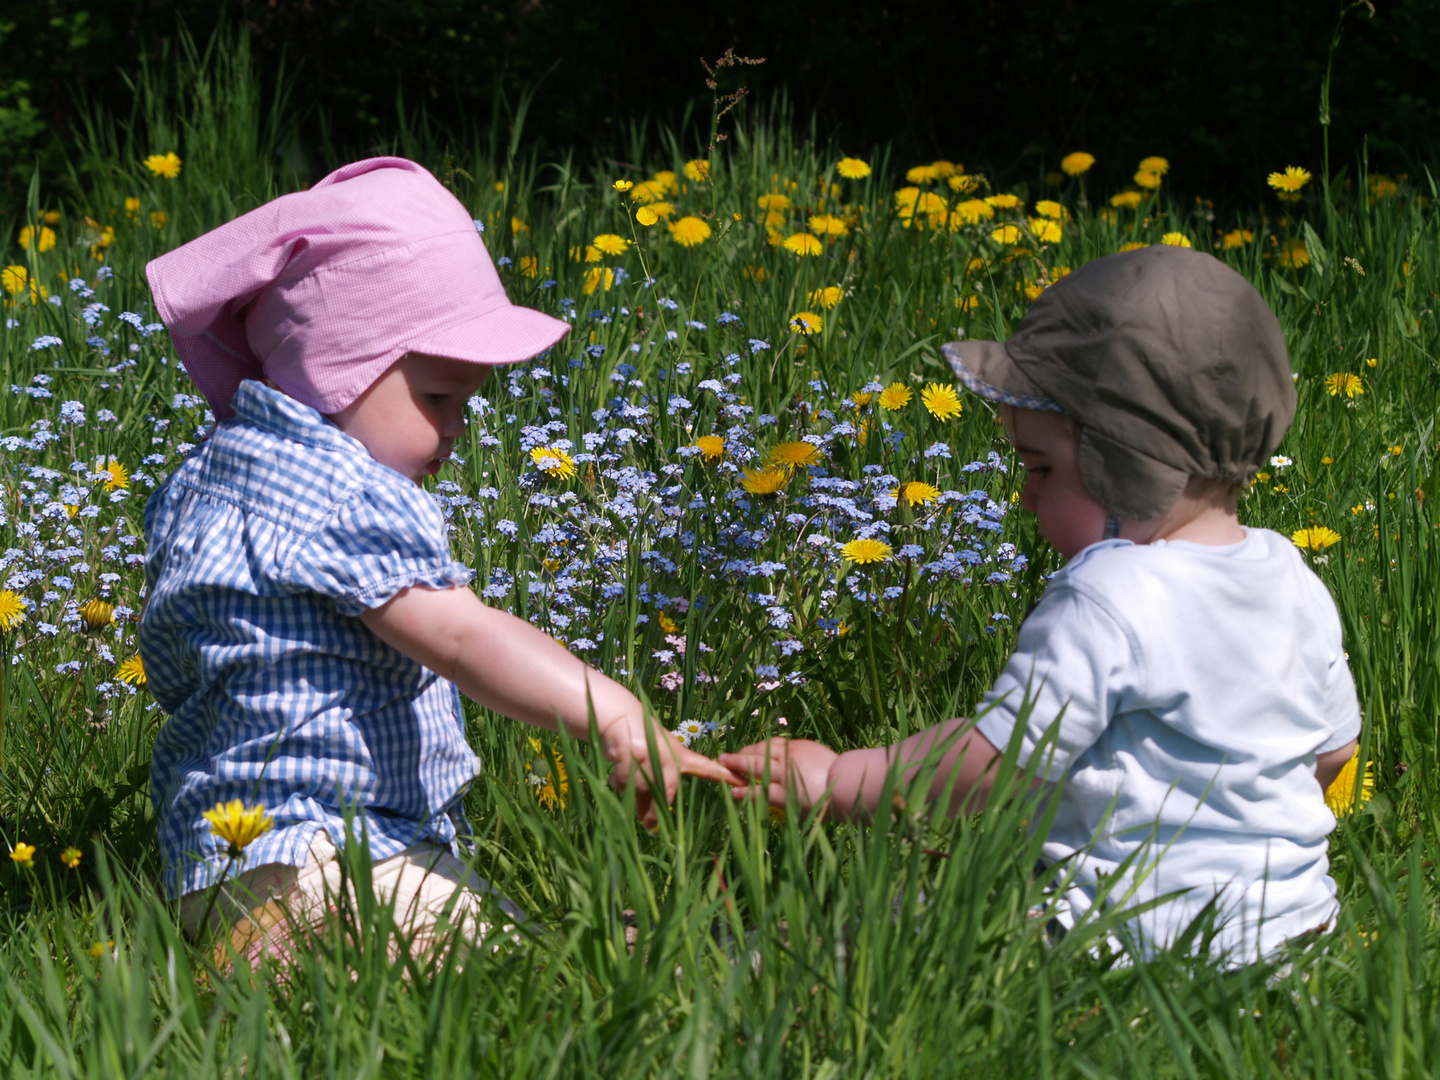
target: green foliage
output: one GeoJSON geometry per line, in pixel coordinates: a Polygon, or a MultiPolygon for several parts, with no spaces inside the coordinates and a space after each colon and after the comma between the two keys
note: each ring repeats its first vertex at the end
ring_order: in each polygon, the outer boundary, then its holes
{"type": "Polygon", "coordinates": [[[937,347],[958,334],[1002,337],[1059,270],[1174,231],[1246,272],[1279,314],[1291,351],[1301,405],[1278,464],[1243,500],[1244,521],[1285,531],[1326,525],[1342,539],[1309,558],[1336,596],[1367,720],[1361,758],[1375,761],[1377,796],[1343,820],[1331,844],[1343,910],[1335,930],[1237,972],[1177,953],[1134,966],[1109,948],[1118,920],[1050,942],[1043,882],[1032,876],[1045,808],[1024,798],[958,821],[915,813],[914,791],[898,791],[893,816],[869,828],[769,816],[694,783],[651,835],[586,746],[548,740],[540,760],[515,724],[469,708],[470,738],[487,768],[468,799],[479,872],[533,915],[533,925],[431,961],[395,959],[393,916],[367,898],[310,938],[287,970],[223,972],[184,938],[151,884],[158,871],[145,775],[158,713],[145,693],[117,685],[117,668],[134,653],[141,502],[151,482],[175,466],[205,420],[145,292],[144,261],[298,182],[273,164],[293,116],[258,88],[238,51],[180,48],[168,65],[141,68],[130,113],[93,112],[69,162],[69,197],[34,184],[20,223],[59,210],[52,249],[9,233],[1,265],[26,271],[4,302],[0,352],[0,394],[0,539],[8,585],[35,605],[0,640],[0,839],[37,845],[29,867],[0,859],[0,1074],[17,1077],[134,1076],[758,1075],[1405,1076],[1433,1070],[1440,934],[1435,921],[1440,647],[1435,296],[1440,287],[1434,191],[1357,176],[1239,220],[1162,192],[1138,209],[1110,212],[1097,179],[1016,195],[1062,201],[1072,214],[1059,240],[1040,244],[1022,211],[951,230],[952,190],[938,219],[896,212],[902,170],[878,154],[867,180],[838,177],[838,151],[750,117],[712,155],[708,183],[685,179],[683,142],[643,162],[539,161],[514,116],[509,138],[404,125],[393,146],[435,169],[480,220],[514,299],[560,314],[576,299],[574,340],[547,360],[498,376],[445,476],[457,551],[499,603],[574,641],[552,585],[569,574],[597,647],[586,656],[649,695],[665,722],[725,725],[696,744],[711,751],[781,729],[857,746],[971,709],[1011,647],[1010,633],[1054,564],[1021,514],[1005,514],[993,543],[949,505],[878,511],[925,556],[847,568],[832,551],[859,526],[813,509],[824,476],[798,468],[780,496],[737,499],[738,471],[676,452],[708,432],[728,432],[730,461],[811,435],[825,446],[824,472],[860,483],[867,467],[1010,504],[1014,472],[960,470],[1005,448],[982,401],[943,421],[920,407],[921,386],[951,381],[937,347]],[[540,473],[521,429],[553,422],[578,456],[617,400],[649,410],[630,437],[566,479],[540,473]],[[676,172],[675,215],[706,216],[713,235],[694,248],[634,222],[635,200],[611,182],[652,178],[655,168],[676,172]],[[792,198],[774,229],[799,234],[815,210],[845,216],[850,230],[805,259],[770,243],[760,196],[792,198]],[[919,575],[947,546],[978,546],[1009,580],[919,575]],[[772,578],[722,572],[736,524],[754,536],[745,558],[784,565],[772,578]],[[893,414],[845,400],[872,382],[909,386],[917,399],[893,414]],[[652,511],[627,517],[620,469],[654,474],[652,511]],[[546,809],[530,776],[566,767],[563,807],[546,809]],[[562,545],[534,540],[575,505],[589,516],[562,545]],[[585,249],[606,232],[635,241],[624,255],[586,264],[585,249]],[[126,614],[87,631],[81,606],[103,593],[126,614]],[[173,148],[185,161],[175,180],[152,176],[141,159],[173,148]],[[1030,232],[1025,256],[988,238],[1002,219],[1030,232]],[[605,553],[623,552],[614,596],[592,570],[605,553]],[[787,327],[802,309],[824,314],[825,330],[804,338],[787,327]],[[1364,393],[1332,396],[1328,377],[1357,374],[1364,393]],[[993,562],[998,541],[1016,544],[1031,565],[993,562]],[[762,663],[804,680],[762,690],[762,663]],[[775,416],[773,427],[723,412],[728,403],[775,416]],[[736,374],[734,403],[699,385],[736,374]],[[809,295],[833,284],[846,296],[822,312],[809,295]],[[663,612],[686,637],[667,661],[663,612]],[[803,509],[814,546],[780,522],[803,509]],[[113,459],[129,470],[129,495],[113,496],[113,459]],[[842,422],[870,424],[866,440],[835,432],[842,422]],[[84,424],[60,418],[69,400],[85,404],[84,424]],[[1242,227],[1254,238],[1228,249],[1222,237],[1242,227]],[[943,440],[952,458],[922,456],[943,440]]]}

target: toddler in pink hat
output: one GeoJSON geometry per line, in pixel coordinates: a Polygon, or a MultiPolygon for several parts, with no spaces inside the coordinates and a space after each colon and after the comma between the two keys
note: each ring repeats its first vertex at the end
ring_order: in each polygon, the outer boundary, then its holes
{"type": "Polygon", "coordinates": [[[350,838],[365,835],[376,893],[393,904],[398,927],[422,945],[453,926],[472,939],[483,932],[479,895],[488,890],[459,855],[468,832],[462,796],[481,765],[466,741],[458,693],[523,722],[588,739],[591,716],[617,786],[635,779],[642,819],[655,822],[655,798],[672,799],[681,773],[732,781],[723,766],[677,745],[628,690],[586,665],[529,623],[484,605],[468,586],[471,572],[451,558],[443,515],[418,483],[439,469],[464,431],[467,404],[493,366],[523,361],[554,345],[570,328],[563,322],[509,302],[470,214],[426,169],[401,158],[377,158],[345,166],[306,191],[281,197],[149,263],[147,276],[182,363],[219,418],[213,433],[152,496],[145,511],[147,601],[139,637],[149,685],[169,717],[154,742],[151,780],[167,887],[189,932],[229,931],[232,948],[251,957],[285,952],[296,919],[323,920],[343,883],[337,854],[350,838]],[[211,826],[235,802],[262,807],[274,826],[241,846],[211,826]]]}

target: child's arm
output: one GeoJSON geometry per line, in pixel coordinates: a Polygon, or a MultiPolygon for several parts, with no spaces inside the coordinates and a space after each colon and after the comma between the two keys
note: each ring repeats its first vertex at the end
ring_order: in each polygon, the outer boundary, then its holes
{"type": "Polygon", "coordinates": [[[549,636],[523,620],[483,604],[467,587],[440,591],[411,586],[380,607],[362,613],[360,619],[376,636],[419,664],[454,682],[463,693],[484,706],[522,722],[588,739],[591,703],[604,755],[616,765],[611,784],[621,788],[638,769],[639,811],[647,827],[657,822],[650,779],[657,771],[651,761],[646,731],[660,752],[659,772],[666,802],[672,801],[681,773],[733,784],[738,778],[718,763],[682,746],[653,719],[648,720],[638,699],[624,687],[586,665],[549,636]]]}
{"type": "Polygon", "coordinates": [[[1358,740],[1352,740],[1348,744],[1331,751],[1316,755],[1315,775],[1323,791],[1327,790],[1344,767],[1358,751],[1358,740]]]}
{"type": "MultiPolygon", "coordinates": [[[[871,818],[878,809],[883,787],[892,763],[899,758],[904,781],[914,777],[937,742],[949,746],[941,757],[927,796],[938,800],[954,778],[950,806],[953,812],[978,810],[984,806],[993,784],[993,763],[999,752],[966,718],[957,718],[924,730],[894,746],[855,750],[841,754],[810,740],[774,739],[750,745],[733,754],[722,754],[718,760],[731,771],[762,783],[769,773],[768,799],[773,806],[785,806],[788,787],[805,811],[827,799],[826,815],[833,818],[871,818]]],[[[735,788],[738,797],[748,789],[735,788]]]]}

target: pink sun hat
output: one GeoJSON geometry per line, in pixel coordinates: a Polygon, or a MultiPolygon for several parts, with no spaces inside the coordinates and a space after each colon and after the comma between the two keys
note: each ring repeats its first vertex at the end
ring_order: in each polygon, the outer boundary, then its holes
{"type": "Polygon", "coordinates": [[[305,191],[282,196],[150,262],[145,269],[159,311],[185,369],[220,420],[232,415],[230,401],[242,380],[268,377],[285,393],[324,414],[334,414],[353,402],[406,352],[417,352],[486,366],[522,362],[552,346],[571,329],[567,323],[509,301],[474,221],[460,202],[423,167],[403,158],[379,157],[343,166],[305,191]]]}

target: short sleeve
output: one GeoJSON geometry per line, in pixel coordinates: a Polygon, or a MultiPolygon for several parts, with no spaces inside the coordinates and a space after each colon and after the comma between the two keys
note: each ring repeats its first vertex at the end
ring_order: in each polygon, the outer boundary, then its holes
{"type": "Polygon", "coordinates": [[[1140,670],[1137,645],[1115,616],[1092,598],[1072,587],[1052,588],[1020,627],[1016,649],[990,691],[982,698],[976,728],[1003,753],[1023,718],[1024,725],[1019,758],[1026,765],[1059,716],[1060,720],[1055,741],[1043,749],[1044,759],[1038,773],[1051,782],[1062,778],[1072,763],[1100,738],[1115,712],[1122,710],[1135,691],[1134,680],[1140,670]]]}
{"type": "Polygon", "coordinates": [[[415,585],[442,590],[468,583],[472,571],[452,559],[443,514],[420,487],[398,483],[366,485],[340,503],[324,523],[302,539],[281,570],[282,579],[287,585],[329,597],[341,614],[353,616],[382,605],[404,589],[415,585]]]}
{"type": "Polygon", "coordinates": [[[1327,679],[1325,703],[1325,718],[1334,727],[1334,733],[1316,750],[1317,754],[1327,753],[1340,748],[1359,737],[1361,730],[1361,719],[1356,688],[1348,663],[1343,652],[1339,652],[1330,665],[1327,679]]]}

